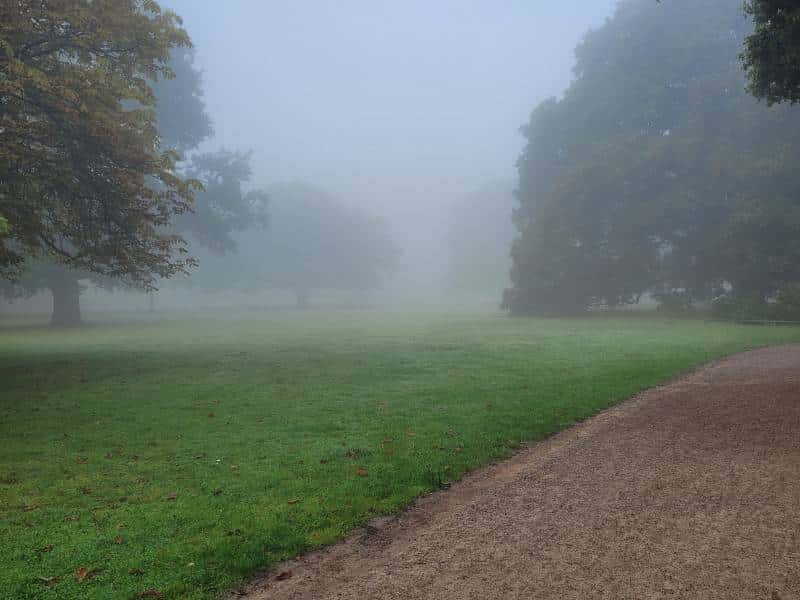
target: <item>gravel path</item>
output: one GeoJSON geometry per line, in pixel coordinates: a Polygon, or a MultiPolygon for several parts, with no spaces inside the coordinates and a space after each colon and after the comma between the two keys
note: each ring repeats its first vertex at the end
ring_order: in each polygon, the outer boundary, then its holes
{"type": "Polygon", "coordinates": [[[497,599],[678,598],[800,600],[800,346],[783,346],[748,352],[706,367],[682,379],[647,392],[577,426],[530,447],[509,460],[474,473],[447,490],[422,499],[400,516],[377,523],[375,530],[288,563],[250,583],[245,592],[250,599],[497,599]]]}

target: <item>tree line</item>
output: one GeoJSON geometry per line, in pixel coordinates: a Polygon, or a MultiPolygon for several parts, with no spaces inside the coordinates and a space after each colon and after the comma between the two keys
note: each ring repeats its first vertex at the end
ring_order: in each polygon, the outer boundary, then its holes
{"type": "Polygon", "coordinates": [[[522,131],[528,141],[518,162],[519,180],[514,218],[518,233],[512,249],[512,283],[503,300],[514,313],[560,314],[634,303],[645,293],[653,294],[666,308],[687,309],[698,301],[711,301],[720,310],[763,313],[777,297],[789,301],[800,278],[800,219],[798,163],[800,156],[800,111],[793,104],[797,99],[797,62],[789,69],[791,53],[782,45],[765,6],[787,3],[748,3],[747,12],[756,18],[756,25],[729,0],[666,0],[661,3],[629,1],[620,3],[613,17],[600,28],[587,34],[576,52],[575,80],[561,99],[549,99],[536,108],[522,131]],[[762,103],[748,91],[767,100],[762,103]]]}
{"type": "MultiPolygon", "coordinates": [[[[213,126],[204,106],[201,72],[195,67],[193,47],[178,15],[149,0],[123,0],[112,2],[78,2],[15,0],[0,6],[0,293],[11,299],[49,289],[53,297],[53,325],[73,325],[80,322],[79,300],[84,281],[109,289],[124,288],[154,291],[164,280],[191,273],[207,284],[210,267],[198,273],[199,257],[212,264],[237,253],[238,237],[246,230],[254,232],[250,240],[264,238],[270,219],[270,195],[252,185],[251,153],[236,150],[198,151],[201,144],[213,136],[213,126]]],[[[288,223],[284,210],[272,246],[259,253],[259,271],[243,268],[252,263],[245,260],[216,273],[218,283],[236,272],[252,287],[270,285],[301,290],[305,305],[310,288],[322,285],[367,287],[378,284],[378,272],[392,268],[393,247],[383,226],[365,227],[366,217],[354,214],[321,190],[309,189],[288,223]],[[275,275],[278,261],[299,264],[301,254],[304,271],[295,279],[275,275]],[[331,242],[331,231],[354,242],[361,239],[361,253],[331,242]],[[328,240],[328,248],[312,257],[308,247],[317,239],[328,240]],[[298,243],[274,247],[294,229],[298,243]],[[275,267],[267,274],[262,267],[268,263],[275,267]],[[357,265],[346,263],[358,254],[357,265]]]]}

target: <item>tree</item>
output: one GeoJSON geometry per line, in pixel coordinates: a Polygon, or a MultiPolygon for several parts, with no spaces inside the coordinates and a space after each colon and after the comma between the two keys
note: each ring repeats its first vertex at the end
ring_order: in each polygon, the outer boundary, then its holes
{"type": "Polygon", "coordinates": [[[195,183],[181,179],[175,171],[176,153],[161,149],[155,118],[152,81],[173,75],[167,64],[171,48],[191,46],[176,14],[162,10],[154,0],[87,1],[17,0],[4,2],[0,8],[0,208],[9,230],[0,240],[0,276],[7,278],[18,276],[27,258],[49,260],[73,268],[123,280],[132,285],[149,288],[157,277],[168,277],[187,268],[193,261],[185,256],[183,240],[166,229],[174,216],[190,210],[195,183]]]}
{"type": "Polygon", "coordinates": [[[267,234],[257,230],[247,232],[240,236],[237,256],[201,255],[200,267],[190,280],[193,284],[208,290],[237,289],[253,292],[262,289],[282,289],[294,292],[298,307],[308,307],[311,293],[318,289],[365,290],[377,287],[396,264],[397,250],[383,223],[343,204],[339,200],[318,188],[300,183],[274,185],[267,190],[270,203],[270,228],[267,234]]]}
{"type": "Polygon", "coordinates": [[[800,6],[794,0],[748,0],[745,4],[745,12],[752,17],[755,25],[755,31],[746,38],[742,58],[749,80],[749,89],[755,96],[766,100],[768,104],[783,102],[795,103],[800,102],[800,6]]]}
{"type": "Polygon", "coordinates": [[[796,278],[800,251],[793,239],[800,231],[795,224],[797,176],[795,167],[800,156],[800,113],[788,106],[767,108],[745,93],[745,78],[737,60],[740,42],[751,28],[737,8],[724,0],[674,1],[657,8],[653,2],[625,2],[603,27],[587,35],[577,51],[576,79],[561,100],[550,100],[537,107],[523,131],[528,141],[518,164],[520,181],[515,220],[519,233],[513,247],[512,285],[506,293],[505,305],[515,312],[577,312],[598,306],[612,306],[635,301],[645,290],[705,299],[725,288],[766,298],[796,278]]]}
{"type": "Polygon", "coordinates": [[[193,157],[187,171],[189,176],[203,183],[204,189],[196,195],[192,213],[179,216],[174,224],[181,233],[190,233],[193,242],[218,254],[235,251],[237,245],[233,234],[251,227],[264,227],[267,223],[268,194],[261,189],[245,190],[252,174],[250,163],[252,154],[222,150],[214,153],[206,153],[193,157]]]}

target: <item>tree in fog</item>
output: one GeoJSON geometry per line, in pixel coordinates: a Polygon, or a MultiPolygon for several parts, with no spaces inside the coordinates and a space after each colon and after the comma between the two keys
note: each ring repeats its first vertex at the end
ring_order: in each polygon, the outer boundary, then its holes
{"type": "MultiPolygon", "coordinates": [[[[265,221],[266,199],[263,192],[244,190],[250,177],[250,154],[224,151],[191,156],[187,155],[212,133],[211,121],[206,112],[203,98],[201,74],[193,64],[194,53],[190,48],[176,48],[170,55],[169,66],[175,77],[160,79],[151,86],[155,94],[155,119],[159,129],[158,138],[159,150],[170,153],[175,159],[189,158],[175,167],[175,171],[183,180],[194,182],[192,207],[160,224],[159,236],[175,239],[188,237],[192,247],[206,246],[217,252],[231,251],[235,246],[232,233],[253,225],[263,225],[265,221]]],[[[80,323],[80,294],[89,284],[109,289],[136,286],[140,283],[114,273],[103,273],[47,256],[27,261],[15,280],[0,284],[0,292],[8,298],[29,297],[41,291],[50,291],[53,299],[52,324],[58,326],[74,325],[80,323]]],[[[163,183],[150,181],[150,185],[161,190],[163,183]]],[[[186,259],[186,267],[193,265],[196,261],[186,259]]],[[[151,278],[147,287],[155,286],[156,280],[151,278]]],[[[187,248],[180,248],[188,256],[187,248]]]]}
{"type": "Polygon", "coordinates": [[[448,277],[448,286],[453,292],[482,294],[494,297],[507,286],[510,266],[510,247],[515,234],[511,218],[513,206],[513,182],[499,181],[485,185],[452,207],[447,238],[449,254],[448,277]]]}
{"type": "Polygon", "coordinates": [[[800,112],[788,106],[767,108],[745,92],[745,76],[738,59],[742,41],[752,29],[738,8],[725,0],[676,0],[668,3],[628,2],[620,5],[613,19],[587,35],[577,51],[576,79],[561,100],[548,100],[535,110],[524,130],[528,142],[519,161],[519,202],[514,215],[519,234],[513,246],[512,284],[504,299],[513,312],[575,312],[599,305],[618,305],[633,301],[645,290],[705,299],[723,291],[766,298],[799,279],[800,249],[796,241],[800,235],[796,189],[800,183],[795,166],[800,158],[800,112]]]}
{"type": "Polygon", "coordinates": [[[790,0],[748,0],[745,4],[745,10],[754,19],[755,31],[747,38],[742,58],[748,74],[751,92],[771,104],[784,101],[792,103],[800,102],[800,5],[790,0]]]}
{"type": "Polygon", "coordinates": [[[172,75],[167,63],[171,48],[190,46],[190,40],[174,13],[161,11],[156,1],[132,0],[113,2],[48,3],[23,0],[1,3],[0,12],[0,100],[2,124],[0,136],[0,211],[7,226],[0,236],[0,275],[6,279],[19,275],[27,259],[46,260],[146,287],[158,277],[168,277],[187,268],[189,261],[181,252],[182,239],[165,229],[173,217],[190,209],[193,186],[175,173],[175,155],[159,146],[151,81],[172,75]]]}
{"type": "Polygon", "coordinates": [[[269,205],[269,228],[266,232],[252,231],[240,235],[238,254],[225,257],[201,256],[201,266],[192,278],[194,284],[209,290],[238,289],[252,292],[263,289],[279,289],[294,292],[299,307],[306,307],[314,290],[369,290],[380,286],[385,277],[395,269],[397,249],[382,222],[344,204],[321,189],[301,183],[291,183],[268,187],[269,205]]]}

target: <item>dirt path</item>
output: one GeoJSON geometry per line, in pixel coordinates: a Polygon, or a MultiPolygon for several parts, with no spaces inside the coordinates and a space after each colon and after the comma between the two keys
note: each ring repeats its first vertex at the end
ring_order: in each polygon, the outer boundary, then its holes
{"type": "Polygon", "coordinates": [[[277,571],[253,581],[247,590],[250,599],[512,599],[663,598],[800,599],[800,346],[771,348],[743,354],[704,368],[686,378],[648,392],[540,444],[533,445],[510,460],[474,473],[448,490],[422,499],[406,512],[379,525],[378,530],[282,565],[277,571]],[[279,571],[291,571],[291,577],[277,580],[279,571]]]}

